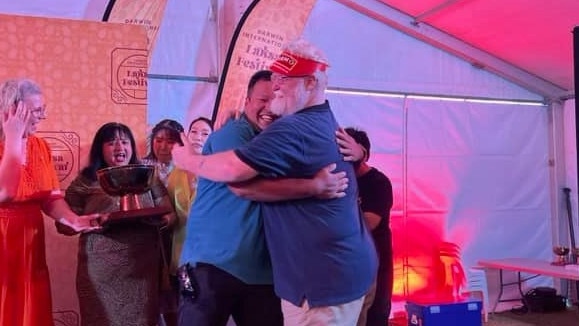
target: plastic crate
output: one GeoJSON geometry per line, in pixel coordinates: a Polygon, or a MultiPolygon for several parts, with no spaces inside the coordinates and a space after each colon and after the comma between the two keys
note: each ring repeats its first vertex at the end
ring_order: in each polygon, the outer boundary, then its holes
{"type": "Polygon", "coordinates": [[[408,326],[482,326],[482,320],[481,315],[482,303],[480,300],[470,299],[465,299],[454,302],[434,303],[430,302],[426,303],[411,302],[407,302],[406,307],[408,322],[408,326]]]}

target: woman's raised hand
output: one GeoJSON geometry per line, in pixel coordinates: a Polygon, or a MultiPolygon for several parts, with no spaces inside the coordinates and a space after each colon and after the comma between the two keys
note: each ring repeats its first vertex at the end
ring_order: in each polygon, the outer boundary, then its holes
{"type": "Polygon", "coordinates": [[[2,129],[7,143],[10,142],[19,140],[23,138],[25,132],[29,122],[30,116],[30,112],[26,107],[22,101],[18,101],[17,103],[7,110],[3,112],[2,117],[2,129]]]}

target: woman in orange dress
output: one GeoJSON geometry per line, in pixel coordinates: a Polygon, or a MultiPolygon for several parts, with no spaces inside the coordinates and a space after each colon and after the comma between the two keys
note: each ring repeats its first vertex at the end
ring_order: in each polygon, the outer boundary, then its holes
{"type": "Polygon", "coordinates": [[[46,117],[45,105],[40,87],[32,80],[10,80],[0,84],[0,289],[0,326],[53,326],[49,277],[45,256],[45,244],[42,212],[80,232],[98,228],[98,214],[79,216],[71,211],[60,193],[59,183],[53,165],[49,148],[45,141],[34,136],[38,123],[46,117]]]}

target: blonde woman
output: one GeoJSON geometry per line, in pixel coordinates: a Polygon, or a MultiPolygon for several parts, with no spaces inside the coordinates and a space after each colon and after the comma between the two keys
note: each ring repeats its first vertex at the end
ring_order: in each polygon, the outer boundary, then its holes
{"type": "Polygon", "coordinates": [[[34,81],[23,79],[5,81],[0,86],[0,114],[2,122],[0,132],[0,240],[0,325],[21,326],[53,326],[49,277],[45,254],[45,243],[43,213],[78,232],[97,229],[99,214],[79,216],[72,211],[62,197],[58,180],[53,165],[49,148],[45,141],[34,135],[40,122],[46,118],[46,107],[41,89],[34,81]]]}

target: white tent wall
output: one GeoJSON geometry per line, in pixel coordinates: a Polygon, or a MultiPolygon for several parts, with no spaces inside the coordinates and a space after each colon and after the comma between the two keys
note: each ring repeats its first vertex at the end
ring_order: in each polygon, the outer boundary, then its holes
{"type": "Polygon", "coordinates": [[[224,63],[229,43],[239,19],[251,1],[199,0],[189,2],[183,1],[168,0],[164,18],[157,37],[157,43],[152,54],[148,92],[149,110],[148,121],[151,126],[163,119],[169,118],[181,122],[186,128],[192,120],[200,116],[211,118],[217,92],[221,69],[224,63]]]}
{"type": "Polygon", "coordinates": [[[408,181],[406,185],[408,194],[407,218],[433,218],[443,222],[450,241],[459,244],[463,250],[463,263],[467,266],[475,266],[477,260],[483,258],[514,257],[550,258],[550,220],[549,185],[547,111],[544,107],[525,107],[493,104],[421,101],[415,100],[408,104],[407,163],[408,181]],[[512,234],[520,234],[525,236],[526,241],[512,234]]]}
{"type": "Polygon", "coordinates": [[[168,0],[164,19],[160,28],[156,45],[152,55],[149,84],[149,124],[153,125],[162,119],[169,118],[182,122],[185,127],[194,119],[200,116],[212,117],[221,69],[224,63],[230,40],[238,21],[251,1],[199,0],[189,2],[168,0]]]}
{"type": "Polygon", "coordinates": [[[165,12],[165,17],[162,22],[155,47],[151,57],[148,105],[149,112],[148,117],[149,124],[153,125],[162,119],[169,118],[181,122],[186,128],[189,121],[199,116],[205,116],[211,118],[216,92],[219,66],[217,18],[217,12],[210,0],[184,1],[172,1],[168,0],[165,12]]]}
{"type": "MultiPolygon", "coordinates": [[[[419,234],[412,234],[413,230],[400,228],[400,224],[428,225],[441,228],[446,241],[457,243],[461,247],[463,264],[467,267],[476,265],[477,260],[486,258],[525,257],[551,259],[551,219],[549,149],[548,109],[543,106],[530,106],[423,100],[330,94],[329,99],[341,125],[358,127],[368,131],[372,144],[371,164],[387,174],[392,179],[395,196],[391,222],[395,231],[394,237],[404,238],[408,247],[423,245],[419,234]]],[[[496,274],[491,273],[491,295],[497,295],[496,274]]],[[[542,279],[529,285],[550,284],[550,280],[542,279]]],[[[507,289],[507,295],[514,295],[514,289],[507,289]]]]}

